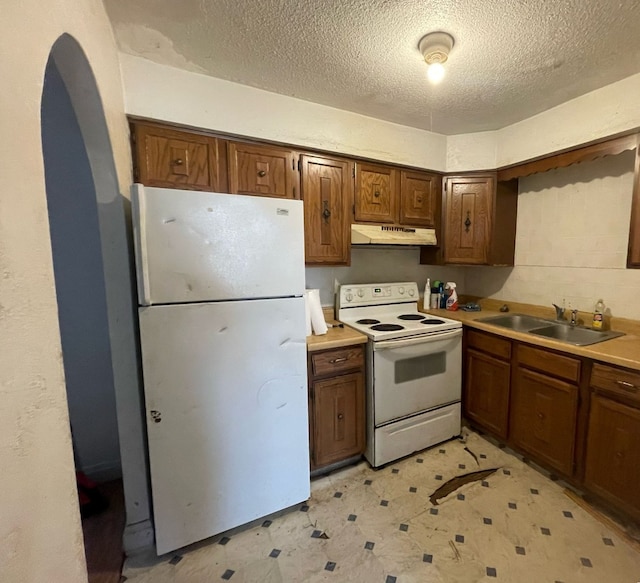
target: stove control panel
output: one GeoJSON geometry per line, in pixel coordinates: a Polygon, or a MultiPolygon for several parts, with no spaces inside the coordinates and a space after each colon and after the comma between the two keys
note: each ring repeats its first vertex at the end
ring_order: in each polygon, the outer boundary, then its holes
{"type": "Polygon", "coordinates": [[[417,302],[419,296],[417,282],[401,282],[399,283],[371,284],[352,284],[342,285],[339,290],[337,297],[337,305],[338,309],[349,306],[362,306],[417,302]]]}

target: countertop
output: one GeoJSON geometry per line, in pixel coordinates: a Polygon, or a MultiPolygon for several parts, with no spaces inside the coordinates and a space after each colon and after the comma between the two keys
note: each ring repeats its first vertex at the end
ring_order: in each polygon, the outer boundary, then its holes
{"type": "MultiPolygon", "coordinates": [[[[327,334],[321,335],[314,335],[308,336],[306,340],[307,344],[307,351],[311,352],[335,348],[339,348],[356,344],[362,344],[367,342],[367,336],[347,326],[341,328],[335,327],[329,328],[327,334]]],[[[328,320],[328,323],[339,324],[333,320],[328,320]]]]}
{"type": "MultiPolygon", "coordinates": [[[[624,336],[587,346],[576,346],[522,332],[515,331],[505,328],[477,321],[491,316],[506,315],[496,310],[484,309],[479,312],[473,312],[438,310],[420,310],[425,313],[457,320],[469,327],[500,335],[504,337],[555,350],[635,370],[640,370],[640,334],[636,331],[626,331],[624,336]]],[[[524,310],[512,310],[511,313],[528,313],[524,310]]]]}

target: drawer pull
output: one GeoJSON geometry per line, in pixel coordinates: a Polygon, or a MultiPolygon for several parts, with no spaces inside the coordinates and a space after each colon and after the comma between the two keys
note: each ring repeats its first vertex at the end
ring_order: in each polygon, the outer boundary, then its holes
{"type": "Polygon", "coordinates": [[[182,160],[184,159],[178,158],[171,163],[176,166],[180,166],[183,165],[184,161],[182,160]]]}
{"type": "Polygon", "coordinates": [[[348,360],[348,358],[346,357],[339,357],[341,358],[336,358],[329,361],[331,364],[335,364],[344,362],[348,360]]]}
{"type": "Polygon", "coordinates": [[[343,420],[344,416],[341,412],[340,415],[339,413],[337,417],[338,419],[339,420],[343,420]]]}
{"type": "Polygon", "coordinates": [[[259,177],[263,177],[266,176],[266,171],[262,170],[259,170],[261,171],[257,171],[259,172],[257,173],[259,177]]]}
{"type": "Polygon", "coordinates": [[[632,392],[637,392],[639,388],[635,385],[626,381],[620,380],[616,380],[616,383],[620,386],[625,390],[632,392]]]}

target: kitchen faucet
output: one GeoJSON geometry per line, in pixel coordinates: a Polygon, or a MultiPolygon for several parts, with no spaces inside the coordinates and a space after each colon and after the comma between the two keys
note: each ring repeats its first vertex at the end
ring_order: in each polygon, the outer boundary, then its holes
{"type": "Polygon", "coordinates": [[[556,320],[562,321],[564,320],[564,316],[565,308],[557,305],[555,304],[551,304],[554,306],[556,313],[556,320]]]}
{"type": "Polygon", "coordinates": [[[578,323],[577,318],[578,310],[576,309],[572,309],[571,312],[571,316],[570,325],[572,326],[576,326],[578,323]]]}

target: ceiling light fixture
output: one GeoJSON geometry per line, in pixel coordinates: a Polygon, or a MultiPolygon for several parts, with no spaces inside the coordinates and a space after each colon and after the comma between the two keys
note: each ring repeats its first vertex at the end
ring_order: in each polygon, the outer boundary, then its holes
{"type": "Polygon", "coordinates": [[[447,61],[449,53],[454,45],[454,38],[449,34],[445,32],[435,32],[425,35],[420,41],[418,47],[428,66],[427,77],[434,84],[439,83],[443,78],[445,74],[445,70],[443,64],[447,61]]]}

